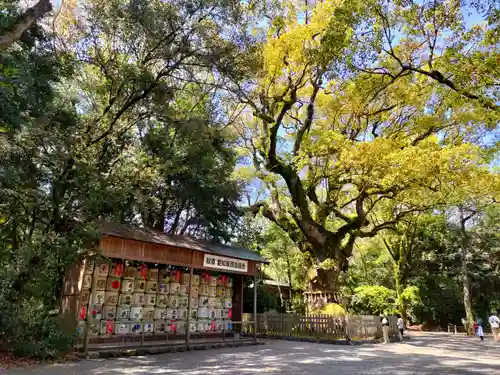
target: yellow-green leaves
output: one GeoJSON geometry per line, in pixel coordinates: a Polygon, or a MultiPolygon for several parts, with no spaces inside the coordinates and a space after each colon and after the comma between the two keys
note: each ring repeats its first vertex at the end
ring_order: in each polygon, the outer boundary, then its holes
{"type": "Polygon", "coordinates": [[[348,43],[352,33],[351,23],[353,22],[354,3],[340,0],[328,0],[317,3],[310,9],[298,12],[290,2],[288,12],[285,17],[279,16],[273,20],[268,39],[263,51],[265,82],[278,82],[282,79],[290,78],[295,81],[303,79],[303,74],[308,74],[311,68],[320,61],[325,64],[339,57],[342,49],[348,43]],[[346,10],[345,6],[348,2],[352,8],[346,10]]]}

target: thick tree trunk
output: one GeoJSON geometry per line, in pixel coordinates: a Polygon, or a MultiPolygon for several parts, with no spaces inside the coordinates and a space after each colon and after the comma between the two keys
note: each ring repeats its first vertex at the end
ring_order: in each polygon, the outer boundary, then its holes
{"type": "Polygon", "coordinates": [[[323,269],[313,269],[311,268],[309,276],[310,279],[309,284],[309,289],[305,293],[309,312],[321,309],[328,304],[334,303],[341,304],[340,287],[338,280],[341,273],[336,269],[325,270],[323,269]]]}
{"type": "Polygon", "coordinates": [[[346,245],[340,245],[335,237],[331,237],[323,248],[316,248],[314,252],[317,256],[311,260],[309,267],[308,278],[309,280],[308,291],[305,293],[309,311],[321,309],[326,305],[334,303],[342,305],[342,297],[340,293],[340,286],[339,279],[342,273],[347,271],[348,259],[351,255],[355,237],[350,237],[346,245]],[[331,266],[326,269],[319,267],[324,265],[330,261],[332,262],[331,266]]]}

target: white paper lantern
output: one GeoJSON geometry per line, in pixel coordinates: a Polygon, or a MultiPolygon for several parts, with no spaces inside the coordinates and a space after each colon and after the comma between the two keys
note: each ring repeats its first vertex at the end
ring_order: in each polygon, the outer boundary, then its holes
{"type": "Polygon", "coordinates": [[[107,320],[112,320],[116,319],[117,315],[117,306],[115,305],[104,305],[104,318],[107,320]]]}
{"type": "Polygon", "coordinates": [[[137,292],[144,293],[146,289],[146,281],[142,279],[136,279],[135,282],[134,288],[134,292],[137,292]]]}
{"type": "Polygon", "coordinates": [[[208,296],[214,298],[217,296],[216,287],[210,286],[209,285],[208,292],[208,296]]]}
{"type": "Polygon", "coordinates": [[[135,305],[141,306],[145,304],[145,295],[146,294],[142,293],[135,292],[134,294],[133,292],[132,304],[135,305]]]}
{"type": "Polygon", "coordinates": [[[82,278],[82,288],[85,289],[90,289],[92,286],[92,275],[90,274],[84,274],[82,278]]]}
{"type": "Polygon", "coordinates": [[[159,281],[158,286],[158,294],[165,294],[165,295],[169,293],[169,284],[163,281],[159,281]]]}
{"type": "Polygon", "coordinates": [[[127,279],[123,279],[121,285],[121,292],[123,293],[127,293],[132,294],[134,291],[134,280],[127,279]]]}
{"type": "Polygon", "coordinates": [[[108,276],[109,272],[109,265],[106,263],[100,263],[102,264],[98,264],[95,269],[95,274],[98,276],[108,276]]]}
{"type": "Polygon", "coordinates": [[[129,317],[133,320],[141,320],[143,317],[143,307],[141,306],[132,306],[131,309],[131,317],[129,317]]]}
{"type": "Polygon", "coordinates": [[[143,331],[143,323],[141,322],[135,322],[131,324],[131,333],[136,334],[141,334],[143,331]]]}
{"type": "Polygon", "coordinates": [[[156,305],[157,297],[157,295],[155,294],[146,294],[145,297],[145,305],[152,306],[156,305]]]}
{"type": "Polygon", "coordinates": [[[151,306],[145,306],[143,309],[143,319],[146,320],[151,320],[155,319],[155,307],[151,306]]]}
{"type": "Polygon", "coordinates": [[[129,322],[121,321],[117,321],[115,327],[115,333],[121,335],[125,335],[130,333],[131,331],[131,327],[133,323],[129,322]]]}
{"type": "Polygon", "coordinates": [[[156,306],[165,307],[168,305],[168,296],[165,294],[157,294],[156,306]]]}
{"type": "Polygon", "coordinates": [[[105,303],[111,305],[116,305],[118,302],[118,292],[108,291],[105,294],[105,303]]]}
{"type": "Polygon", "coordinates": [[[158,283],[157,281],[150,281],[148,280],[146,284],[146,292],[149,293],[157,293],[158,283]]]}
{"type": "Polygon", "coordinates": [[[179,305],[179,296],[175,295],[169,295],[168,300],[168,306],[172,308],[177,308],[179,305]]]}
{"type": "Polygon", "coordinates": [[[117,309],[117,315],[116,319],[119,320],[129,320],[130,318],[130,307],[126,306],[119,306],[117,309]]]}
{"type": "Polygon", "coordinates": [[[157,307],[156,309],[155,307],[155,319],[158,320],[166,320],[167,318],[167,311],[165,308],[161,308],[157,307]]]}
{"type": "Polygon", "coordinates": [[[119,297],[119,305],[123,305],[130,306],[132,303],[133,299],[133,295],[131,294],[120,294],[119,297]]]}

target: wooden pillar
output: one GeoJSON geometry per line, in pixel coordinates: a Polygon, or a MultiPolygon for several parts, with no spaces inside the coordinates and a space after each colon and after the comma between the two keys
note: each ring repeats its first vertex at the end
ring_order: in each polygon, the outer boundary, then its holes
{"type": "Polygon", "coordinates": [[[254,275],[254,284],[253,303],[253,319],[254,335],[254,339],[256,342],[257,338],[257,275],[254,275]]]}
{"type": "Polygon", "coordinates": [[[192,289],[193,271],[193,267],[190,267],[190,274],[188,286],[188,307],[187,321],[186,325],[187,327],[186,334],[185,338],[186,346],[189,346],[190,340],[190,332],[191,312],[191,299],[192,289]]]}
{"type": "MultiPolygon", "coordinates": [[[[243,284],[244,276],[239,274],[232,275],[233,279],[233,298],[232,302],[233,304],[232,315],[232,320],[236,322],[242,321],[243,305],[243,284]]],[[[233,324],[233,330],[241,333],[241,325],[233,324]]]]}

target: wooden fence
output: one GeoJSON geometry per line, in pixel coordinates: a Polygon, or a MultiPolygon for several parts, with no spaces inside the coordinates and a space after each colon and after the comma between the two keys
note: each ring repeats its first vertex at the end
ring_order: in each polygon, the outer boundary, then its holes
{"type": "MultiPolygon", "coordinates": [[[[304,337],[326,338],[331,339],[369,339],[383,336],[379,316],[357,316],[337,317],[329,315],[321,315],[317,314],[311,315],[266,313],[263,314],[257,314],[257,334],[275,337],[285,337],[289,336],[304,337]]],[[[397,335],[396,317],[390,317],[390,335],[397,335]]],[[[243,320],[253,321],[253,314],[243,314],[243,320]]],[[[247,325],[246,333],[253,333],[253,325],[247,325]]]]}

